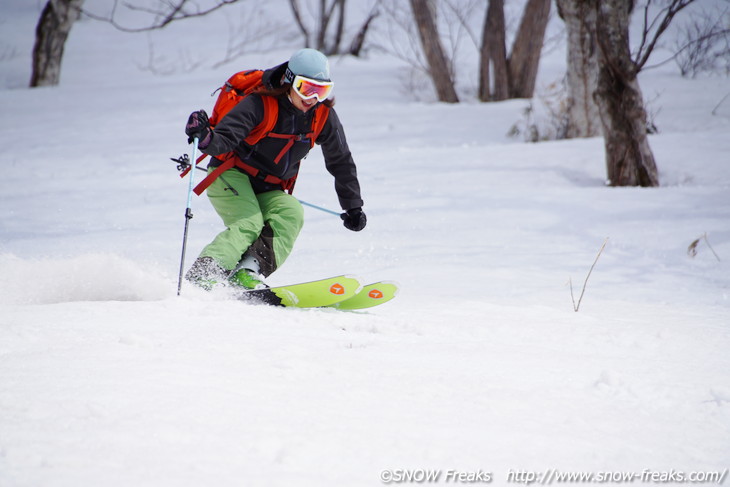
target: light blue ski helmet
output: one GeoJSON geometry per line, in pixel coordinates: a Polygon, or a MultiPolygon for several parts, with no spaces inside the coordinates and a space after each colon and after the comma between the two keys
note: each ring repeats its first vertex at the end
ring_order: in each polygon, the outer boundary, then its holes
{"type": "Polygon", "coordinates": [[[291,83],[296,75],[300,75],[312,79],[322,81],[331,81],[330,76],[329,62],[326,56],[322,53],[314,49],[308,48],[304,48],[294,53],[289,60],[287,69],[285,75],[285,81],[291,83]]]}

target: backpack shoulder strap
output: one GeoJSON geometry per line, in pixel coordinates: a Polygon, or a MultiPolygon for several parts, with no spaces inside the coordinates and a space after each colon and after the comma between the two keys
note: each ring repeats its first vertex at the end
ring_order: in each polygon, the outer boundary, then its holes
{"type": "Polygon", "coordinates": [[[311,143],[312,147],[314,147],[316,140],[319,136],[325,125],[329,116],[330,108],[325,105],[321,104],[317,107],[312,124],[312,130],[311,143]]]}
{"type": "Polygon", "coordinates": [[[278,116],[278,103],[275,97],[266,95],[262,95],[261,98],[263,103],[264,113],[264,117],[261,123],[254,128],[244,140],[248,145],[254,145],[269,134],[273,129],[276,123],[278,116]]]}

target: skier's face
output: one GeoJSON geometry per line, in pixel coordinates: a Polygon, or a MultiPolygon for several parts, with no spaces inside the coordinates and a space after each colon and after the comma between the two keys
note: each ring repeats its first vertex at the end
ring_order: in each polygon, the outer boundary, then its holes
{"type": "Polygon", "coordinates": [[[302,99],[296,92],[293,87],[290,89],[289,97],[293,105],[299,110],[305,113],[317,104],[317,98],[311,98],[307,100],[302,99]]]}

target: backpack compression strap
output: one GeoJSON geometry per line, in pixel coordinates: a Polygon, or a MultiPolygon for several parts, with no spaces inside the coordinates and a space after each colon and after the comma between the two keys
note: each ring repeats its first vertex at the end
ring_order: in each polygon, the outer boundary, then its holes
{"type": "MultiPolygon", "coordinates": [[[[311,147],[315,146],[316,140],[323,129],[329,115],[330,108],[324,105],[318,106],[315,112],[311,132],[307,134],[275,134],[270,132],[276,122],[278,114],[278,105],[274,97],[264,96],[265,104],[264,119],[251,133],[245,140],[247,144],[254,145],[265,137],[288,139],[287,143],[274,160],[275,165],[279,163],[282,157],[288,152],[295,142],[306,138],[310,140],[311,147]]],[[[198,196],[204,191],[224,172],[235,167],[241,169],[248,174],[254,177],[259,177],[260,170],[243,162],[234,152],[230,152],[219,158],[224,162],[210,173],[193,189],[198,196]]],[[[265,175],[262,180],[271,184],[280,184],[282,188],[292,194],[297,175],[287,181],[271,175],[265,175]]]]}
{"type": "MultiPolygon", "coordinates": [[[[316,108],[313,119],[311,132],[303,137],[301,138],[309,138],[312,147],[314,147],[316,140],[319,136],[325,125],[329,115],[330,110],[329,106],[321,105],[316,108]]],[[[269,137],[290,138],[289,142],[276,158],[275,163],[278,163],[281,158],[284,154],[293,144],[294,140],[302,140],[297,136],[281,136],[278,134],[269,134],[269,137]],[[291,137],[295,137],[297,139],[292,139],[291,137]]],[[[281,183],[282,189],[292,195],[298,175],[297,173],[291,178],[281,183]]]]}

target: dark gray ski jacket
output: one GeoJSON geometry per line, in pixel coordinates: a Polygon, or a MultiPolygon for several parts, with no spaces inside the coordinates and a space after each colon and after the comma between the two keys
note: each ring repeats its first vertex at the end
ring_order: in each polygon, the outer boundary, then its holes
{"type": "MultiPolygon", "coordinates": [[[[217,167],[223,162],[215,157],[232,151],[245,163],[261,171],[256,177],[250,176],[254,190],[258,193],[282,188],[280,185],[265,182],[263,177],[270,175],[286,181],[298,174],[301,162],[308,154],[313,145],[307,137],[295,142],[277,163],[273,162],[288,142],[284,139],[265,137],[253,146],[243,141],[264,118],[264,104],[260,95],[252,94],[247,96],[219,121],[214,129],[211,142],[201,151],[212,156],[209,167],[217,167]]],[[[329,116],[315,143],[321,145],[327,170],[334,176],[336,192],[342,209],[346,210],[363,206],[357,174],[357,169],[346,141],[343,127],[334,109],[330,109],[329,116]]],[[[304,113],[294,107],[287,94],[277,97],[278,117],[272,133],[279,134],[310,134],[315,107],[304,113]]],[[[285,63],[264,72],[263,81],[268,88],[276,88],[282,86],[280,81],[288,63],[285,63]]]]}

